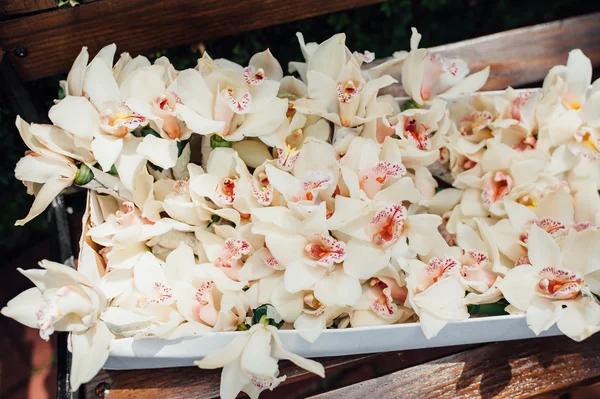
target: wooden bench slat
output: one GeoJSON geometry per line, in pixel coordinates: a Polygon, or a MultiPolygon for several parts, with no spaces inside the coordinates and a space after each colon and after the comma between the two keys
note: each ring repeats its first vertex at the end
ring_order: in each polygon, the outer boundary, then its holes
{"type": "Polygon", "coordinates": [[[9,0],[7,1],[0,1],[0,16],[16,15],[37,12],[57,8],[57,0],[9,0]]]}
{"type": "Polygon", "coordinates": [[[586,385],[600,380],[600,336],[594,336],[581,343],[575,342],[566,337],[559,337],[503,342],[485,346],[412,367],[401,371],[312,397],[316,399],[339,398],[409,398],[432,397],[440,399],[461,397],[506,398],[524,398],[553,393],[557,395],[580,385],[586,385]]]}
{"type": "MultiPolygon", "coordinates": [[[[472,72],[479,71],[489,64],[491,68],[490,77],[482,90],[496,90],[508,87],[521,87],[542,81],[552,66],[566,63],[568,52],[579,47],[591,60],[595,68],[600,67],[600,12],[586,15],[507,31],[477,38],[430,48],[431,53],[439,53],[447,57],[464,59],[468,64],[472,72]]],[[[406,95],[398,83],[385,89],[386,93],[396,96],[406,95]]],[[[373,67],[386,60],[386,58],[374,63],[373,67]]],[[[423,31],[423,36],[428,33],[423,31]]]]}
{"type": "Polygon", "coordinates": [[[22,78],[27,81],[67,72],[83,45],[88,46],[91,53],[95,54],[102,46],[115,42],[119,52],[127,51],[135,55],[194,42],[228,35],[380,2],[384,0],[289,0],[285,1],[269,0],[224,1],[220,0],[168,0],[158,1],[136,0],[101,0],[72,8],[67,7],[36,15],[27,16],[0,22],[0,35],[3,47],[22,78]],[[22,58],[16,57],[11,50],[19,45],[27,48],[29,56],[22,58]]]}

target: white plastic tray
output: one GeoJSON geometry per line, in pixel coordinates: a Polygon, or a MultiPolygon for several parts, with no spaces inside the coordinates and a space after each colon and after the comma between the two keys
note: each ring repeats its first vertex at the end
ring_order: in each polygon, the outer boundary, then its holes
{"type": "MultiPolygon", "coordinates": [[[[304,340],[293,330],[281,330],[280,335],[283,345],[286,349],[305,357],[337,356],[457,345],[475,343],[513,340],[537,337],[527,326],[524,315],[509,315],[503,316],[473,318],[461,322],[451,323],[444,327],[436,337],[430,340],[426,339],[418,323],[325,330],[317,340],[312,344],[304,340]]],[[[194,361],[202,358],[210,352],[227,345],[240,332],[221,332],[205,336],[185,338],[171,341],[151,338],[135,339],[129,338],[112,341],[110,356],[103,368],[112,370],[161,368],[168,367],[192,366],[194,361]]],[[[561,335],[560,331],[555,326],[538,336],[542,337],[561,335]]]]}

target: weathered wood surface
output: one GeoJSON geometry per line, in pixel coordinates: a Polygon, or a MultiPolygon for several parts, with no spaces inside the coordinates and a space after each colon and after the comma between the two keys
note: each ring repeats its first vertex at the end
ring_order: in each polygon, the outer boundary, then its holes
{"type": "MultiPolygon", "coordinates": [[[[482,90],[496,90],[508,87],[522,87],[542,81],[551,67],[566,63],[569,51],[579,48],[590,58],[595,69],[600,67],[600,12],[578,17],[516,29],[468,40],[430,48],[431,53],[438,53],[448,57],[458,57],[467,61],[472,72],[480,70],[489,64],[491,68],[490,77],[482,90]]],[[[383,90],[395,96],[406,95],[398,83],[383,90]]],[[[378,65],[386,59],[382,59],[372,66],[378,65]]]]}
{"type": "Polygon", "coordinates": [[[93,55],[103,46],[112,42],[117,44],[119,52],[128,51],[134,55],[251,30],[380,2],[384,0],[289,0],[285,1],[269,0],[226,1],[218,0],[168,0],[158,1],[136,0],[102,0],[74,7],[68,7],[0,22],[0,35],[3,47],[22,78],[27,81],[67,72],[84,44],[93,55]],[[19,59],[12,50],[20,45],[27,49],[28,55],[19,59]]]}
{"type": "Polygon", "coordinates": [[[528,340],[501,342],[456,354],[393,373],[312,397],[316,399],[341,398],[434,398],[438,399],[453,398],[527,398],[548,395],[557,395],[572,390],[577,386],[590,384],[600,380],[600,336],[594,336],[579,344],[565,337],[558,337],[528,340]]]}
{"type": "Polygon", "coordinates": [[[37,12],[57,8],[57,0],[0,0],[0,17],[11,15],[16,15],[37,12]]]}
{"type": "MultiPolygon", "coordinates": [[[[135,370],[117,371],[103,370],[90,382],[85,387],[86,399],[98,399],[97,393],[104,394],[106,399],[159,399],[168,398],[209,399],[218,398],[221,370],[203,370],[193,367],[147,370],[135,370]]],[[[326,389],[332,389],[356,382],[356,377],[365,378],[363,367],[378,375],[395,371],[475,347],[474,345],[458,346],[377,354],[334,357],[318,359],[326,368],[326,375],[329,379],[326,389]]],[[[280,375],[287,375],[287,380],[273,392],[265,391],[260,397],[266,399],[285,397],[289,399],[302,398],[323,390],[322,379],[283,360],[280,364],[280,375]]]]}

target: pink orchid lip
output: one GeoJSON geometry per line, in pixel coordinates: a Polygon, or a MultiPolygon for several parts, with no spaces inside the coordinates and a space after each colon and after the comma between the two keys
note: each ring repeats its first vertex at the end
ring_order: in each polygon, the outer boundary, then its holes
{"type": "Polygon", "coordinates": [[[337,87],[337,95],[339,102],[346,104],[352,102],[355,98],[360,90],[360,87],[357,87],[356,82],[349,80],[345,82],[338,82],[337,87]]]}
{"type": "Polygon", "coordinates": [[[583,231],[589,229],[593,229],[600,230],[600,226],[594,224],[590,222],[583,222],[572,225],[574,226],[571,227],[578,232],[583,231]]]}
{"type": "Polygon", "coordinates": [[[537,141],[534,135],[529,135],[524,138],[518,143],[513,146],[513,150],[514,149],[520,152],[536,149],[537,141]]]}
{"type": "Polygon", "coordinates": [[[522,255],[515,260],[515,268],[516,266],[527,265],[531,265],[531,262],[528,256],[526,255],[522,255]]]}
{"type": "Polygon", "coordinates": [[[458,262],[452,258],[448,257],[432,257],[428,264],[423,270],[419,277],[417,286],[415,290],[417,294],[424,291],[441,279],[449,275],[452,270],[458,265],[458,262]]]}
{"type": "Polygon", "coordinates": [[[520,93],[509,105],[508,110],[511,117],[513,119],[520,121],[522,120],[521,111],[521,107],[528,101],[532,94],[532,92],[526,92],[524,93],[520,93]]]}
{"type": "MultiPolygon", "coordinates": [[[[542,229],[554,237],[558,237],[562,234],[567,232],[567,227],[562,223],[552,218],[548,217],[543,218],[531,220],[526,223],[526,227],[528,228],[534,224],[542,229]]],[[[529,231],[525,231],[518,236],[523,243],[527,243],[529,231]]]]}
{"type": "Polygon", "coordinates": [[[570,271],[558,269],[553,267],[546,267],[541,270],[539,274],[540,279],[538,283],[538,288],[537,295],[551,299],[562,299],[564,300],[577,298],[583,286],[584,280],[575,273],[570,271]]]}
{"type": "Polygon", "coordinates": [[[391,289],[388,287],[383,288],[379,286],[374,286],[368,291],[371,303],[371,309],[379,316],[383,318],[389,318],[393,317],[397,310],[397,305],[393,301],[391,294],[391,289]]]}
{"type": "Polygon", "coordinates": [[[319,233],[313,235],[312,239],[305,247],[305,252],[309,258],[315,260],[318,265],[327,267],[331,266],[335,263],[342,263],[346,256],[346,246],[344,242],[336,240],[336,239],[330,236],[319,233]]]}
{"type": "Polygon", "coordinates": [[[362,177],[359,181],[359,186],[371,200],[379,190],[380,191],[388,180],[388,178],[400,178],[406,174],[406,168],[402,164],[386,161],[381,161],[376,165],[363,173],[362,177]]]}
{"type": "Polygon", "coordinates": [[[490,261],[487,255],[479,251],[473,249],[465,250],[461,260],[461,274],[468,282],[482,282],[489,288],[495,283],[497,276],[482,267],[490,261]]]}
{"type": "Polygon", "coordinates": [[[429,100],[436,82],[440,76],[446,72],[448,72],[454,76],[458,75],[458,66],[453,62],[449,62],[439,54],[433,54],[425,57],[425,63],[423,73],[423,77],[420,90],[421,98],[425,101],[429,100]]]}
{"type": "Polygon", "coordinates": [[[192,310],[194,314],[200,320],[212,327],[216,324],[218,313],[215,307],[214,300],[212,293],[212,288],[214,285],[214,281],[206,281],[200,284],[202,285],[197,290],[195,294],[195,303],[193,306],[192,310]]]}
{"type": "Polygon", "coordinates": [[[252,66],[247,66],[249,67],[244,68],[242,74],[247,85],[259,85],[264,82],[265,78],[265,74],[262,68],[257,69],[252,66]]]}
{"type": "Polygon", "coordinates": [[[404,302],[407,297],[408,291],[406,286],[400,286],[395,279],[387,277],[373,277],[370,281],[370,285],[373,287],[378,287],[382,289],[389,288],[390,292],[390,296],[394,299],[404,302]]]}
{"type": "Polygon", "coordinates": [[[302,200],[306,200],[311,201],[315,199],[317,192],[325,188],[329,185],[331,181],[331,177],[324,173],[318,172],[314,172],[303,181],[303,198],[297,198],[296,201],[302,200]]]}
{"type": "Polygon", "coordinates": [[[492,114],[486,111],[481,112],[475,112],[468,115],[461,119],[459,123],[460,124],[459,131],[462,136],[472,136],[475,132],[476,128],[477,129],[483,128],[493,121],[494,118],[492,114]]]}
{"type": "Polygon", "coordinates": [[[222,181],[216,188],[217,197],[223,204],[230,205],[234,203],[235,197],[236,183],[237,179],[229,177],[225,177],[222,181]]]}
{"type": "Polygon", "coordinates": [[[251,246],[249,242],[242,239],[230,238],[226,239],[220,255],[216,258],[214,262],[215,266],[223,268],[230,268],[236,266],[238,262],[242,257],[243,255],[247,255],[251,250],[251,246]]]}
{"type": "Polygon", "coordinates": [[[430,129],[428,125],[419,122],[413,117],[407,117],[404,122],[404,136],[409,139],[415,142],[419,150],[429,150],[431,145],[431,140],[428,135],[430,129]]]}
{"type": "Polygon", "coordinates": [[[495,173],[491,173],[489,177],[483,182],[482,200],[488,205],[490,205],[503,198],[508,194],[509,194],[513,187],[513,178],[501,171],[496,171],[495,173]]]}
{"type": "Polygon", "coordinates": [[[406,208],[401,205],[392,205],[384,208],[377,213],[370,222],[368,228],[374,244],[381,247],[386,247],[397,241],[403,232],[404,228],[404,224],[407,214],[406,208]]]}
{"type": "Polygon", "coordinates": [[[122,203],[119,210],[115,214],[117,218],[117,224],[122,227],[127,227],[131,226],[135,224],[155,224],[142,216],[140,211],[136,208],[134,203],[126,201],[122,203]]]}
{"type": "Polygon", "coordinates": [[[251,181],[251,191],[253,196],[257,201],[260,205],[267,206],[272,202],[273,198],[274,189],[267,176],[265,172],[259,172],[257,177],[253,177],[251,181]]]}
{"type": "Polygon", "coordinates": [[[172,139],[176,139],[180,137],[181,133],[179,121],[175,113],[175,106],[182,103],[178,95],[174,92],[169,92],[167,95],[163,95],[156,100],[153,105],[153,112],[163,120],[162,130],[172,139]]]}

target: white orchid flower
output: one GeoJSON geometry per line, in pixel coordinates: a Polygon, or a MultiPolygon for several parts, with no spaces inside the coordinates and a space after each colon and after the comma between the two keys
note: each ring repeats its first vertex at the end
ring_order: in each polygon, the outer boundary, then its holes
{"type": "Polygon", "coordinates": [[[406,270],[408,275],[407,280],[408,297],[407,302],[419,317],[422,330],[427,338],[433,338],[448,322],[466,320],[469,316],[466,305],[465,292],[467,288],[460,275],[461,264],[453,257],[432,257],[427,264],[415,259],[409,260],[406,270]]]}
{"type": "Polygon", "coordinates": [[[404,305],[407,298],[407,290],[406,283],[402,275],[393,266],[388,266],[376,274],[376,276],[366,281],[362,286],[362,296],[354,307],[350,319],[350,324],[354,327],[373,325],[383,325],[404,322],[415,313],[404,305]]]}
{"type": "Polygon", "coordinates": [[[467,302],[471,304],[488,303],[492,303],[501,299],[502,295],[498,288],[498,284],[501,280],[498,274],[503,272],[507,269],[501,263],[499,252],[489,226],[485,223],[476,219],[479,233],[470,227],[461,223],[457,225],[456,241],[462,253],[460,259],[460,273],[471,291],[467,296],[467,302]]]}
{"type": "Polygon", "coordinates": [[[558,187],[555,191],[546,195],[540,200],[528,206],[521,204],[509,199],[504,199],[504,205],[508,218],[498,222],[492,229],[497,244],[500,251],[515,263],[523,264],[528,262],[526,258],[526,247],[529,233],[534,225],[544,230],[556,238],[566,235],[571,227],[575,226],[573,201],[572,196],[562,187],[558,187]]]}
{"type": "Polygon", "coordinates": [[[238,141],[246,137],[259,137],[273,134],[285,118],[288,104],[286,99],[276,98],[280,86],[279,82],[283,76],[282,68],[270,52],[270,50],[255,54],[250,60],[249,66],[245,68],[230,62],[220,62],[220,68],[214,70],[206,76],[206,83],[214,97],[213,108],[214,118],[225,124],[223,130],[219,134],[228,141],[238,141]]]}
{"type": "Polygon", "coordinates": [[[23,219],[17,221],[14,225],[23,225],[43,212],[56,196],[75,182],[80,172],[75,164],[75,160],[82,161],[89,161],[93,159],[89,152],[76,147],[68,133],[52,126],[44,125],[29,125],[17,116],[16,125],[23,140],[29,149],[17,164],[15,171],[15,177],[23,182],[28,187],[28,193],[35,195],[35,200],[27,216],[23,219]]]}
{"type": "Polygon", "coordinates": [[[459,97],[478,91],[485,83],[489,75],[489,67],[468,76],[469,72],[468,64],[460,59],[447,59],[438,54],[430,54],[427,49],[418,49],[421,36],[414,27],[412,33],[410,44],[411,49],[404,60],[402,67],[402,85],[409,96],[413,98],[416,103],[421,105],[428,101],[432,100],[434,96],[439,95],[445,98],[459,97]]]}
{"type": "Polygon", "coordinates": [[[97,287],[100,279],[98,258],[90,246],[85,243],[79,260],[79,271],[74,270],[68,266],[44,260],[40,264],[43,270],[18,270],[33,282],[37,286],[25,291],[10,301],[0,312],[5,316],[10,317],[29,327],[39,329],[41,337],[46,340],[55,331],[69,331],[69,346],[73,356],[70,379],[71,390],[76,391],[80,385],[92,379],[102,367],[108,357],[110,343],[114,337],[101,318],[108,304],[103,292],[97,287]]]}
{"type": "Polygon", "coordinates": [[[227,347],[214,351],[203,359],[195,362],[198,367],[205,369],[213,369],[223,367],[221,380],[220,395],[223,399],[234,399],[240,391],[247,393],[252,399],[257,398],[261,392],[267,389],[272,390],[285,380],[285,376],[280,377],[277,363],[279,359],[289,360],[298,366],[318,375],[324,378],[324,369],[322,365],[312,360],[306,359],[287,351],[283,347],[275,327],[258,324],[234,339],[227,347]]]}
{"type": "Polygon", "coordinates": [[[319,45],[310,56],[307,66],[306,82],[308,86],[308,98],[297,100],[294,105],[298,111],[307,114],[317,114],[339,126],[350,127],[355,127],[390,113],[392,109],[388,103],[377,103],[376,98],[378,90],[395,82],[393,78],[387,75],[366,82],[360,70],[360,66],[355,57],[347,54],[344,34],[338,34],[319,45]]]}
{"type": "Polygon", "coordinates": [[[314,342],[320,335],[323,330],[332,325],[333,320],[344,314],[350,314],[351,310],[358,302],[361,295],[361,286],[358,279],[348,276],[344,271],[342,266],[337,266],[334,270],[328,273],[315,283],[313,291],[305,294],[303,298],[305,306],[302,313],[294,322],[294,327],[303,338],[310,342],[314,342]]]}
{"type": "Polygon", "coordinates": [[[551,235],[538,226],[532,226],[527,244],[529,264],[520,265],[509,271],[499,286],[504,296],[514,308],[527,314],[527,324],[536,335],[556,324],[561,331],[574,340],[580,341],[600,330],[600,304],[586,285],[586,275],[597,270],[599,266],[594,252],[600,242],[600,232],[596,230],[569,233],[561,248],[551,235]]]}

